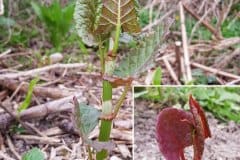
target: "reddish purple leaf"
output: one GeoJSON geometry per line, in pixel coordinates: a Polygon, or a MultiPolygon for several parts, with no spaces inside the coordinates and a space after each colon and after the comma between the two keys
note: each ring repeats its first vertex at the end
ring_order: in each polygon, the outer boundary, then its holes
{"type": "Polygon", "coordinates": [[[166,108],[161,111],[158,116],[156,131],[157,131],[156,135],[159,146],[159,148],[162,153],[167,160],[178,160],[182,159],[181,156],[182,154],[184,158],[183,152],[184,148],[188,146],[192,145],[192,138],[193,122],[193,118],[192,114],[183,110],[172,108],[166,108]]]}
{"type": "Polygon", "coordinates": [[[191,95],[189,99],[190,109],[191,113],[180,109],[170,108],[163,109],[158,116],[156,130],[156,137],[158,142],[159,148],[164,157],[168,160],[185,160],[184,153],[184,149],[185,147],[193,145],[194,151],[194,160],[201,160],[204,148],[204,141],[206,137],[211,137],[211,133],[203,110],[196,100],[195,101],[191,95]]]}

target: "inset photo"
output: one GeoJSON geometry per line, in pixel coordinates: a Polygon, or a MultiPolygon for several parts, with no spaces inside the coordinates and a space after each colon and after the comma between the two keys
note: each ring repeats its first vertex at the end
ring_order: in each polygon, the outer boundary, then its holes
{"type": "Polygon", "coordinates": [[[240,146],[240,87],[212,86],[213,87],[201,86],[154,86],[150,87],[136,86],[134,88],[134,144],[133,148],[134,152],[134,159],[139,160],[217,160],[236,160],[240,158],[240,154],[239,150],[240,146]]]}

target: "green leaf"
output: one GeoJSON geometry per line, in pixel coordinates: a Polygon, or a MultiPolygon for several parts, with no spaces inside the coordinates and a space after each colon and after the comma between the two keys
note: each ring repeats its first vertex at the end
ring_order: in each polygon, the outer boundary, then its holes
{"type": "Polygon", "coordinates": [[[93,107],[82,103],[78,104],[78,102],[75,102],[75,111],[74,116],[75,122],[80,132],[81,136],[83,136],[84,139],[87,139],[88,136],[93,130],[97,125],[99,121],[99,119],[101,112],[97,109],[93,107]]]}
{"type": "Polygon", "coordinates": [[[218,101],[225,101],[229,100],[237,102],[240,102],[240,95],[236,94],[237,93],[232,93],[227,91],[223,88],[218,90],[217,90],[220,97],[219,97],[218,101]]]}
{"type": "Polygon", "coordinates": [[[38,82],[39,80],[39,78],[37,77],[32,80],[31,81],[29,85],[28,91],[24,101],[18,109],[18,111],[19,113],[24,110],[28,108],[31,102],[33,92],[34,88],[38,82]]]}
{"type": "Polygon", "coordinates": [[[162,77],[162,71],[160,67],[159,67],[154,71],[153,80],[153,85],[161,85],[162,77]]]}
{"type": "Polygon", "coordinates": [[[77,0],[76,3],[74,15],[74,18],[76,22],[76,27],[78,34],[81,38],[84,43],[90,46],[93,46],[97,44],[97,38],[103,38],[109,35],[114,29],[115,31],[116,26],[121,25],[123,32],[136,33],[140,32],[141,30],[138,23],[138,4],[136,0],[103,0],[105,1],[97,0],[77,0]]]}
{"type": "Polygon", "coordinates": [[[99,34],[106,34],[112,31],[120,22],[123,32],[136,33],[140,32],[141,30],[138,21],[137,7],[138,9],[137,1],[133,0],[105,0],[101,3],[103,4],[101,16],[98,23],[98,26],[95,32],[99,34]]]}
{"type": "Polygon", "coordinates": [[[152,62],[151,61],[155,52],[155,51],[158,47],[159,44],[161,40],[162,34],[163,29],[159,26],[154,33],[151,33],[146,36],[143,37],[140,41],[137,47],[134,48],[129,51],[131,52],[127,54],[120,62],[119,66],[115,68],[114,75],[124,78],[127,77],[131,77],[136,75],[146,70],[152,62]]]}
{"type": "Polygon", "coordinates": [[[34,148],[28,151],[28,152],[23,155],[22,160],[44,160],[44,155],[41,150],[37,148],[34,148]]]}
{"type": "Polygon", "coordinates": [[[81,38],[84,43],[90,46],[96,45],[96,41],[97,41],[94,33],[96,26],[96,22],[99,17],[101,10],[102,7],[101,0],[77,0],[76,3],[75,7],[74,18],[76,23],[76,27],[78,34],[81,38]]]}

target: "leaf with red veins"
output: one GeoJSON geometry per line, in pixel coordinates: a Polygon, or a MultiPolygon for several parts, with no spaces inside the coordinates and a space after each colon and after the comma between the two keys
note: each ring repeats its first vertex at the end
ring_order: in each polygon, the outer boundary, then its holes
{"type": "Polygon", "coordinates": [[[190,109],[191,112],[193,116],[195,129],[194,130],[192,136],[193,140],[194,156],[194,160],[201,160],[203,154],[204,148],[204,142],[205,138],[211,137],[211,133],[208,125],[206,117],[202,108],[196,100],[190,95],[189,101],[190,109]]]}

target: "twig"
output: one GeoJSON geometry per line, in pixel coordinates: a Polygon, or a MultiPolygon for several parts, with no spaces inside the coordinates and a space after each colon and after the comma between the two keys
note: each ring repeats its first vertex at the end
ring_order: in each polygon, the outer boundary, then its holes
{"type": "Polygon", "coordinates": [[[197,13],[199,13],[197,14],[201,13],[205,5],[207,0],[203,0],[199,8],[197,13]]]}
{"type": "Polygon", "coordinates": [[[5,154],[0,150],[0,158],[3,158],[5,160],[14,160],[14,159],[5,154]]]}
{"type": "Polygon", "coordinates": [[[101,101],[97,98],[95,94],[94,95],[90,89],[88,92],[91,97],[96,101],[99,106],[101,105],[101,101]]]}
{"type": "Polygon", "coordinates": [[[43,144],[59,144],[61,141],[58,139],[50,137],[42,137],[30,135],[14,135],[14,138],[18,139],[22,139],[26,141],[28,140],[35,141],[35,142],[32,143],[34,144],[40,144],[38,143],[43,144]]]}
{"type": "Polygon", "coordinates": [[[11,118],[15,120],[20,123],[23,127],[31,133],[34,133],[31,128],[30,128],[19,118],[17,113],[14,113],[11,111],[5,106],[0,102],[0,108],[2,108],[7,114],[11,116],[11,118]]]}
{"type": "MultiPolygon", "coordinates": [[[[19,114],[19,116],[22,121],[36,118],[40,118],[49,115],[47,114],[58,113],[65,111],[70,110],[73,108],[73,104],[69,102],[72,100],[73,96],[74,95],[67,97],[40,105],[33,107],[30,108],[23,111],[19,114]]],[[[3,114],[1,115],[0,116],[0,130],[5,130],[14,120],[14,118],[8,114],[3,114]]],[[[82,97],[82,94],[76,94],[76,97],[82,97]]]]}
{"type": "Polygon", "coordinates": [[[190,46],[190,50],[195,50],[197,52],[211,52],[213,50],[220,51],[226,49],[228,49],[234,45],[239,44],[240,42],[240,38],[238,37],[232,37],[234,38],[229,38],[216,42],[218,43],[210,42],[212,43],[206,42],[200,42],[197,44],[192,45],[190,46]]]}
{"type": "MultiPolygon", "coordinates": [[[[24,83],[22,81],[15,90],[9,99],[9,101],[11,101],[19,91],[24,83]]],[[[1,79],[0,81],[1,83],[1,79]]]]}
{"type": "Polygon", "coordinates": [[[82,68],[86,66],[88,66],[84,63],[75,63],[71,64],[55,64],[47,66],[40,68],[35,69],[27,71],[23,71],[18,73],[2,74],[0,74],[0,79],[7,79],[5,78],[11,79],[27,76],[33,77],[36,76],[42,72],[44,72],[54,69],[63,69],[70,68],[68,69],[73,68],[82,68]]]}
{"type": "MultiPolygon", "coordinates": [[[[159,17],[160,16],[162,12],[161,11],[164,7],[165,5],[166,7],[166,3],[165,0],[160,1],[160,4],[158,4],[158,8],[157,11],[158,9],[156,16],[154,17],[159,17]]],[[[156,5],[153,5],[154,8],[156,5]]]]}
{"type": "Polygon", "coordinates": [[[220,41],[216,44],[213,44],[213,49],[217,50],[221,50],[226,49],[233,46],[234,45],[239,44],[240,42],[240,37],[232,37],[234,38],[230,38],[224,39],[220,41]]]}
{"type": "Polygon", "coordinates": [[[151,28],[153,28],[153,27],[158,25],[160,23],[166,18],[168,17],[176,11],[176,9],[173,9],[171,10],[165,14],[159,19],[156,20],[152,23],[146,26],[142,29],[143,32],[147,31],[151,28]]]}
{"type": "Polygon", "coordinates": [[[1,101],[8,95],[8,91],[6,90],[2,90],[4,91],[0,91],[0,101],[1,101]]]}
{"type": "Polygon", "coordinates": [[[187,36],[185,22],[185,18],[184,11],[182,3],[182,1],[180,1],[179,4],[180,11],[181,27],[182,37],[183,47],[184,59],[184,63],[187,75],[186,74],[187,78],[186,76],[188,82],[192,81],[192,76],[190,64],[190,59],[188,45],[187,36]]]}
{"type": "Polygon", "coordinates": [[[10,54],[0,57],[0,59],[13,58],[11,57],[23,56],[30,55],[33,53],[29,52],[20,52],[16,53],[10,54]]]}
{"type": "Polygon", "coordinates": [[[186,80],[186,76],[185,71],[182,70],[184,69],[182,55],[180,50],[181,44],[181,42],[180,41],[176,41],[175,44],[176,61],[177,66],[176,66],[178,70],[177,76],[178,74],[178,79],[181,79],[181,75],[183,75],[183,78],[185,82],[186,80]]]}
{"type": "Polygon", "coordinates": [[[61,78],[65,78],[63,77],[67,74],[67,70],[65,67],[65,69],[61,76],[53,81],[51,81],[47,83],[45,83],[39,86],[43,87],[53,84],[54,84],[61,81],[63,79],[61,78]]]}
{"type": "Polygon", "coordinates": [[[225,85],[226,83],[224,80],[219,77],[216,77],[216,81],[221,85],[225,85]]]}
{"type": "MultiPolygon", "coordinates": [[[[219,26],[219,28],[220,28],[222,24],[223,24],[226,19],[228,15],[231,10],[233,4],[233,0],[229,0],[231,1],[229,2],[226,10],[224,10],[223,14],[224,12],[222,20],[219,26]]],[[[239,2],[238,1],[238,3],[239,3],[239,2]]]]}
{"type": "Polygon", "coordinates": [[[194,36],[194,34],[199,25],[201,24],[208,15],[208,14],[214,10],[219,2],[221,1],[219,0],[215,3],[214,3],[213,7],[205,12],[205,13],[194,26],[191,32],[191,35],[189,39],[189,45],[191,41],[193,36],[194,36]]]}
{"type": "Polygon", "coordinates": [[[177,85],[181,85],[181,84],[178,79],[175,73],[170,64],[166,58],[163,58],[164,64],[165,62],[166,67],[170,74],[172,78],[176,83],[177,85]]]}
{"type": "MultiPolygon", "coordinates": [[[[62,90],[57,88],[47,87],[41,87],[35,86],[33,91],[34,95],[43,97],[47,97],[55,99],[66,97],[73,94],[73,93],[66,90],[62,90]]],[[[2,81],[0,78],[0,86],[2,86],[11,90],[16,91],[17,89],[22,92],[27,93],[28,91],[29,84],[27,83],[22,82],[20,86],[19,83],[17,80],[5,79],[6,80],[2,79],[2,81]]]]}
{"type": "MultiPolygon", "coordinates": [[[[216,39],[221,40],[222,38],[219,34],[214,28],[214,27],[207,22],[203,20],[202,23],[216,38],[216,39]]],[[[182,4],[182,5],[186,11],[196,19],[199,21],[201,18],[196,14],[189,8],[184,4],[182,4]]]]}
{"type": "Polygon", "coordinates": [[[240,79],[240,76],[235,75],[233,74],[218,70],[218,69],[213,68],[202,65],[194,62],[193,62],[190,64],[194,67],[196,67],[204,70],[208,72],[210,72],[216,75],[219,75],[234,79],[240,79]]]}
{"type": "Polygon", "coordinates": [[[225,68],[230,62],[231,64],[231,62],[233,59],[235,57],[239,55],[240,55],[240,48],[236,48],[238,49],[235,49],[235,51],[231,53],[224,54],[221,58],[222,59],[218,60],[215,66],[217,68],[225,68]]]}
{"type": "Polygon", "coordinates": [[[227,85],[234,85],[240,82],[240,79],[238,79],[233,81],[232,81],[226,84],[227,85]]]}
{"type": "Polygon", "coordinates": [[[157,61],[155,62],[162,61],[165,57],[167,59],[171,57],[175,56],[175,53],[171,53],[166,55],[165,55],[154,60],[157,61]]]}
{"type": "Polygon", "coordinates": [[[144,9],[148,9],[153,6],[155,6],[161,3],[161,1],[155,1],[148,3],[145,7],[144,5],[144,9]]]}
{"type": "Polygon", "coordinates": [[[29,126],[27,127],[29,127],[36,133],[40,136],[44,137],[48,137],[33,125],[27,122],[25,124],[29,126]]]}
{"type": "MultiPolygon", "coordinates": [[[[0,59],[10,53],[11,53],[11,51],[13,50],[9,49],[4,52],[0,54],[0,59]]],[[[1,2],[1,0],[0,0],[0,4],[1,2]]],[[[0,6],[1,8],[1,3],[0,6]]],[[[0,13],[0,15],[1,15],[1,14],[0,13]]]]}
{"type": "Polygon", "coordinates": [[[101,73],[97,72],[76,72],[77,75],[88,76],[93,76],[100,77],[101,75],[101,73]]]}
{"type": "Polygon", "coordinates": [[[49,136],[62,135],[64,133],[63,130],[58,127],[52,127],[54,128],[50,128],[44,131],[43,132],[44,135],[49,136]]]}
{"type": "Polygon", "coordinates": [[[19,153],[16,152],[14,145],[13,145],[11,140],[9,136],[10,135],[6,135],[7,141],[8,146],[11,151],[15,156],[18,160],[21,160],[21,155],[20,157],[19,153]]]}

